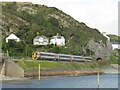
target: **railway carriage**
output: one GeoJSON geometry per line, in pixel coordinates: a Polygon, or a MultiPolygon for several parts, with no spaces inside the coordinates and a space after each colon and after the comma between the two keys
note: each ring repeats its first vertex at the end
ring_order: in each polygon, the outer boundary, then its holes
{"type": "Polygon", "coordinates": [[[90,61],[93,59],[91,57],[87,57],[75,55],[65,54],[58,54],[54,53],[42,52],[33,52],[32,57],[32,59],[37,60],[46,59],[44,60],[49,60],[62,61],[69,61],[73,62],[71,61],[75,62],[76,61],[77,62],[90,61]]]}

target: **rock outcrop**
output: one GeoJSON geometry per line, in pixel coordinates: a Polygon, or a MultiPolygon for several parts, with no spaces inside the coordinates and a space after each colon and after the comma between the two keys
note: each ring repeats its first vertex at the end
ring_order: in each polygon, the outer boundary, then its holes
{"type": "Polygon", "coordinates": [[[106,44],[102,43],[102,41],[98,42],[100,43],[93,41],[95,40],[90,40],[92,41],[89,41],[85,48],[86,49],[88,49],[92,51],[92,53],[93,51],[95,55],[94,56],[95,59],[98,60],[96,59],[108,60],[111,58],[109,57],[111,53],[112,49],[112,44],[108,41],[107,40],[106,44]]]}

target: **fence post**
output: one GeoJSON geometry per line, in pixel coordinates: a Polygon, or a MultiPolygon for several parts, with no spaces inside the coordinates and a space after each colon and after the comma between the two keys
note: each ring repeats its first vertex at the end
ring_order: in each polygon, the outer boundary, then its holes
{"type": "Polygon", "coordinates": [[[100,86],[100,76],[98,71],[98,89],[100,86]]]}

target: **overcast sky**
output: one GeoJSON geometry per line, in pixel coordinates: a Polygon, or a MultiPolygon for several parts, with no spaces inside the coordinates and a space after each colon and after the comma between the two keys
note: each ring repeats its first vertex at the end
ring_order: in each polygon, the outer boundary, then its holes
{"type": "Polygon", "coordinates": [[[79,21],[79,22],[83,22],[87,24],[88,26],[92,28],[96,28],[101,32],[107,32],[107,34],[114,34],[118,35],[118,1],[120,0],[0,0],[1,1],[19,1],[23,2],[27,1],[28,2],[32,2],[38,4],[46,5],[50,7],[55,7],[59,9],[73,17],[75,19],[79,21]]]}

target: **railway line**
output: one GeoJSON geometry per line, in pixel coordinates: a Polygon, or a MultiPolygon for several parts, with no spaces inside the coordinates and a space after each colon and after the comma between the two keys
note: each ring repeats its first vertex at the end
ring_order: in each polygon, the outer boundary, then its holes
{"type": "Polygon", "coordinates": [[[45,59],[43,60],[54,61],[62,61],[75,62],[88,62],[92,61],[92,57],[88,56],[80,56],[76,55],[64,54],[60,54],[45,52],[33,52],[32,55],[32,59],[35,60],[41,60],[45,59]]]}
{"type": "MultiPolygon", "coordinates": [[[[33,52],[32,54],[32,58],[29,58],[29,61],[34,61],[32,60],[40,61],[38,60],[42,61],[46,61],[50,62],[54,61],[67,62],[89,62],[93,60],[93,58],[89,56],[83,56],[75,55],[65,54],[61,54],[46,52],[33,52]]],[[[21,59],[12,59],[12,61],[16,62],[21,59]]],[[[5,58],[3,58],[2,60],[1,58],[1,63],[3,59],[4,62],[5,58]]]]}

